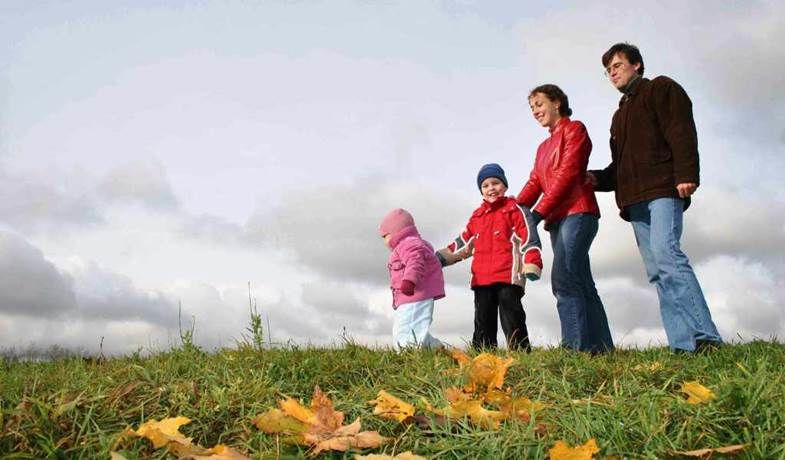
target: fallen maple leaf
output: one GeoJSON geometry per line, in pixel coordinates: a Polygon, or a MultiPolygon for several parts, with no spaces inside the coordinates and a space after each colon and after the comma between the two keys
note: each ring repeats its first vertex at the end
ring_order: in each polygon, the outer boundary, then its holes
{"type": "Polygon", "coordinates": [[[688,396],[687,403],[692,404],[697,404],[708,401],[714,398],[715,396],[713,392],[696,381],[690,381],[688,382],[684,382],[681,387],[681,391],[688,396]]]}
{"type": "Polygon", "coordinates": [[[378,454],[360,455],[355,455],[355,460],[426,460],[426,458],[413,454],[410,450],[405,452],[401,453],[394,456],[378,454]]]}
{"type": "Polygon", "coordinates": [[[376,399],[369,401],[369,403],[375,405],[373,413],[375,415],[396,420],[400,422],[414,415],[415,409],[413,405],[409,404],[394,396],[384,390],[380,390],[376,399]]]}
{"type": "Polygon", "coordinates": [[[219,444],[209,449],[202,448],[198,446],[189,446],[185,448],[178,448],[174,453],[178,456],[178,460],[250,460],[250,458],[223,444],[219,444]]]}
{"type": "Polygon", "coordinates": [[[467,385],[467,390],[471,392],[489,391],[493,389],[499,389],[502,387],[507,370],[516,361],[512,358],[503,359],[490,353],[482,353],[476,356],[468,366],[468,372],[467,376],[469,381],[467,385]]]}
{"type": "Polygon", "coordinates": [[[472,360],[466,353],[459,349],[449,347],[451,348],[442,348],[443,352],[453,358],[458,364],[461,369],[472,362],[472,360]]]}
{"type": "Polygon", "coordinates": [[[454,419],[459,418],[468,417],[474,425],[480,426],[489,429],[498,429],[501,421],[505,420],[508,417],[502,412],[485,409],[482,405],[482,400],[468,400],[464,401],[459,401],[449,404],[446,408],[442,409],[435,413],[454,419]]]}
{"type": "Polygon", "coordinates": [[[638,371],[648,371],[653,372],[658,370],[662,368],[664,366],[658,361],[656,361],[648,365],[643,364],[639,364],[633,367],[633,370],[638,371]]]}
{"type": "Polygon", "coordinates": [[[474,394],[465,392],[463,389],[452,387],[450,387],[444,390],[445,399],[450,403],[470,400],[474,398],[474,394]]]}
{"type": "Polygon", "coordinates": [[[388,440],[375,431],[370,431],[360,432],[361,423],[358,417],[352,424],[338,428],[335,432],[318,434],[310,433],[303,433],[303,439],[313,446],[310,454],[314,456],[325,450],[345,451],[351,448],[360,448],[377,447],[386,442],[388,440]]]}
{"type": "Polygon", "coordinates": [[[702,458],[708,459],[712,457],[713,454],[735,454],[743,450],[748,444],[740,444],[738,445],[734,445],[716,448],[708,448],[689,451],[680,451],[675,453],[684,456],[702,458]]]}
{"type": "Polygon", "coordinates": [[[163,419],[159,421],[154,419],[143,423],[137,430],[127,429],[126,433],[140,437],[148,438],[152,443],[155,449],[165,446],[170,443],[175,443],[183,445],[191,445],[191,440],[178,431],[180,426],[190,423],[190,419],[186,417],[174,417],[163,419]]]}
{"type": "Polygon", "coordinates": [[[256,417],[253,421],[255,426],[266,433],[283,433],[292,434],[301,433],[307,429],[307,424],[289,415],[278,409],[272,409],[267,412],[256,417]]]}
{"type": "Polygon", "coordinates": [[[584,445],[574,447],[570,447],[565,441],[561,440],[556,441],[555,445],[549,450],[549,456],[550,460],[591,460],[594,454],[598,453],[599,449],[594,438],[590,438],[584,445]]]}
{"type": "Polygon", "coordinates": [[[377,447],[388,440],[375,431],[360,432],[360,418],[348,426],[342,426],[344,418],[344,413],[335,410],[331,401],[316,385],[310,407],[305,407],[296,400],[289,398],[279,401],[280,410],[273,409],[257,417],[253,422],[257,427],[268,433],[284,433],[292,435],[295,442],[311,446],[311,454],[316,455],[325,450],[332,450],[345,451],[350,448],[356,448],[377,447]]]}

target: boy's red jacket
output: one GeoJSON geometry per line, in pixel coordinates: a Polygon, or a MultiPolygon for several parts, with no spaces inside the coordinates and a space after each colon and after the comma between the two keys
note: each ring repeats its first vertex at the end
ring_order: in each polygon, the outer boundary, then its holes
{"type": "Polygon", "coordinates": [[[482,205],[473,212],[465,228],[455,240],[446,247],[448,251],[462,258],[473,256],[471,286],[485,286],[497,283],[514,284],[524,286],[526,277],[532,280],[539,279],[543,265],[541,255],[541,243],[529,209],[518,205],[515,199],[510,197],[503,197],[492,203],[483,200],[482,205]]]}

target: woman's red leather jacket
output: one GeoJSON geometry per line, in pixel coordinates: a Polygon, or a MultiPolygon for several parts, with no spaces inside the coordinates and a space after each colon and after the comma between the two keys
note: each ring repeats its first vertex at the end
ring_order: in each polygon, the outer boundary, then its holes
{"type": "Polygon", "coordinates": [[[581,213],[589,213],[600,217],[599,209],[592,186],[586,179],[587,165],[592,148],[592,144],[585,127],[580,121],[573,121],[563,116],[550,131],[550,137],[541,143],[538,148],[533,169],[528,180],[517,196],[518,203],[530,208],[543,216],[545,220],[545,228],[569,215],[581,213]],[[536,206],[532,207],[537,202],[536,206]]]}

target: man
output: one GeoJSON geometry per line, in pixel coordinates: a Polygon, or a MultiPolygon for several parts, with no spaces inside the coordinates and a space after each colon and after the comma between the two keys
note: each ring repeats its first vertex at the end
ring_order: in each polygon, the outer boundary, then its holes
{"type": "Polygon", "coordinates": [[[683,212],[689,207],[691,197],[699,186],[699,161],[696,130],[690,98],[679,84],[667,77],[660,76],[650,80],[643,77],[644,63],[638,48],[627,43],[617,43],[602,56],[602,63],[611,82],[623,95],[612,120],[610,132],[611,163],[605,169],[590,171],[588,177],[598,191],[614,191],[621,217],[631,222],[650,283],[657,287],[661,316],[671,349],[677,352],[691,352],[714,348],[723,342],[712,319],[700,286],[687,257],[680,248],[683,212]]]}

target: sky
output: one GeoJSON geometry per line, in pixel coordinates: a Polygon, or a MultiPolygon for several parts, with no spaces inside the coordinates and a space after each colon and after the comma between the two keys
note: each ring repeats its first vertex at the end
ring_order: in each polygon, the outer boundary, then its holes
{"type": "MultiPolygon", "coordinates": [[[[189,1],[6,1],[0,2],[0,349],[60,347],[113,354],[162,350],[180,344],[180,330],[193,328],[194,341],[206,349],[232,347],[246,338],[251,302],[263,316],[266,343],[335,346],[347,340],[382,348],[391,344],[392,310],[386,267],[388,252],[375,231],[384,213],[399,206],[411,211],[424,238],[441,248],[458,234],[481,199],[474,180],[480,166],[491,161],[503,164],[514,195],[529,176],[537,146],[549,134],[530,116],[528,90],[545,82],[559,85],[569,96],[574,118],[584,122],[594,143],[589,168],[603,168],[610,160],[607,131],[620,95],[604,77],[600,55],[617,41],[635,43],[642,51],[647,76],[667,75],[681,83],[693,101],[701,159],[701,184],[686,215],[682,246],[691,259],[720,332],[727,342],[785,337],[785,193],[782,186],[785,169],[785,4],[776,1],[542,2],[189,1]]],[[[616,343],[624,348],[666,345],[655,289],[648,284],[630,226],[619,218],[612,194],[600,193],[601,225],[591,251],[592,267],[616,343]]],[[[433,335],[463,347],[472,336],[473,303],[468,262],[445,269],[447,297],[435,303],[433,335]]],[[[529,284],[523,302],[534,346],[558,345],[559,324],[550,283],[551,249],[543,228],[545,269],[542,280],[529,284]]]]}

